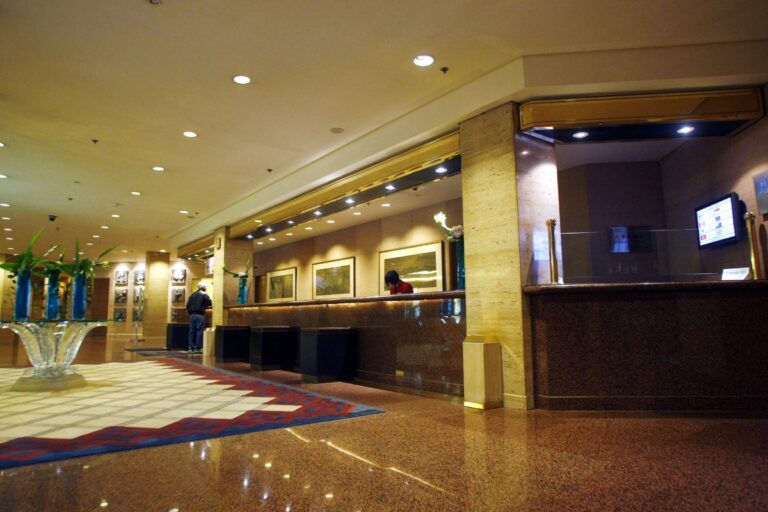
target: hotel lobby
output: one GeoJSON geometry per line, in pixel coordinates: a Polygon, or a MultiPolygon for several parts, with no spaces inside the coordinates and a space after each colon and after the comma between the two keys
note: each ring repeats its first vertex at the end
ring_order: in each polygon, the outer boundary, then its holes
{"type": "Polygon", "coordinates": [[[768,4],[757,0],[661,2],[398,1],[386,4],[363,2],[148,0],[122,2],[11,0],[0,6],[0,47],[9,49],[0,72],[0,221],[5,240],[0,253],[0,510],[236,511],[251,510],[747,511],[768,509],[768,347],[759,312],[768,304],[768,118],[768,4]],[[190,298],[202,289],[211,299],[198,351],[190,336],[190,298]],[[396,288],[392,272],[413,288],[396,288]]]}

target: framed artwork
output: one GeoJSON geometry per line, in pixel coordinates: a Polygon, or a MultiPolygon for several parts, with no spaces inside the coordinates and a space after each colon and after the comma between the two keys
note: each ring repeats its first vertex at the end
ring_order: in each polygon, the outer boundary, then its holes
{"type": "Polygon", "coordinates": [[[128,286],[128,280],[129,270],[119,270],[115,272],[115,286],[128,286]]]}
{"type": "Polygon", "coordinates": [[[134,306],[132,313],[132,320],[135,321],[142,321],[143,319],[143,308],[135,307],[134,306]]]}
{"type": "Polygon", "coordinates": [[[186,269],[184,268],[176,267],[171,270],[171,281],[173,285],[177,285],[186,284],[186,269]]]}
{"type": "Polygon", "coordinates": [[[126,309],[122,308],[118,308],[114,309],[113,317],[114,321],[123,322],[126,320],[126,309]]]}
{"type": "Polygon", "coordinates": [[[117,304],[123,304],[127,303],[128,290],[126,289],[119,289],[115,288],[114,302],[117,304]]]}
{"type": "Polygon", "coordinates": [[[278,270],[267,273],[267,302],[287,302],[296,300],[296,284],[297,268],[293,267],[286,269],[278,270]]]}
{"type": "Polygon", "coordinates": [[[145,284],[145,270],[135,270],[134,273],[134,286],[144,286],[145,284]]]}
{"type": "Polygon", "coordinates": [[[205,275],[213,275],[214,267],[214,256],[211,256],[205,260],[205,275]]]}
{"type": "Polygon", "coordinates": [[[312,264],[313,275],[312,288],[312,295],[313,299],[351,298],[355,296],[355,257],[312,264]]]}
{"type": "Polygon", "coordinates": [[[764,215],[768,215],[768,171],[766,171],[753,178],[756,197],[757,207],[760,213],[764,215]]]}
{"type": "Polygon", "coordinates": [[[186,296],[186,288],[172,288],[172,303],[184,303],[186,296]]]}
{"type": "Polygon", "coordinates": [[[385,295],[389,293],[389,289],[384,283],[385,273],[391,270],[397,271],[401,280],[409,283],[414,287],[414,293],[436,291],[443,291],[444,287],[443,262],[443,243],[439,241],[433,243],[393,250],[379,252],[379,278],[380,294],[385,295]]]}
{"type": "Polygon", "coordinates": [[[178,322],[179,320],[179,310],[177,309],[172,309],[171,312],[171,321],[174,322],[178,322]]]}
{"type": "Polygon", "coordinates": [[[134,304],[138,304],[142,302],[143,302],[144,294],[144,288],[142,287],[136,287],[135,289],[134,287],[133,302],[134,304]]]}

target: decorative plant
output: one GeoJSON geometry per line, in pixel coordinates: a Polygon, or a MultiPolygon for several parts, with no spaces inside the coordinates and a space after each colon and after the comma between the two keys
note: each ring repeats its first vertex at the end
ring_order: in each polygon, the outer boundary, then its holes
{"type": "Polygon", "coordinates": [[[116,248],[117,245],[108,248],[92,260],[88,258],[80,258],[79,241],[76,241],[75,248],[75,255],[72,263],[64,263],[62,258],[61,269],[66,273],[75,279],[79,276],[83,275],[88,277],[90,281],[91,287],[93,287],[95,276],[95,272],[96,268],[108,268],[109,261],[101,261],[101,258],[116,248]]]}
{"type": "Polygon", "coordinates": [[[38,269],[45,260],[46,256],[56,249],[59,245],[53,245],[43,256],[35,256],[33,253],[33,248],[43,231],[41,228],[31,239],[25,251],[21,253],[12,261],[0,263],[0,268],[9,272],[11,278],[15,278],[19,275],[27,271],[40,275],[38,269]]]}
{"type": "Polygon", "coordinates": [[[235,272],[228,270],[224,265],[222,268],[224,272],[238,279],[238,295],[237,304],[245,304],[247,301],[247,282],[249,277],[252,264],[252,256],[251,256],[245,266],[246,270],[242,272],[235,272]]]}
{"type": "Polygon", "coordinates": [[[439,212],[433,217],[436,223],[440,225],[446,232],[449,240],[457,240],[463,237],[463,225],[457,225],[449,228],[446,223],[447,216],[442,212],[439,212]]]}

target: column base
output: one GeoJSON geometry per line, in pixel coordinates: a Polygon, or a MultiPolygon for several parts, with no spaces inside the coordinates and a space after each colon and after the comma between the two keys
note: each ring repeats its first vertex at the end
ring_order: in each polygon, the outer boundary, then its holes
{"type": "Polygon", "coordinates": [[[502,366],[501,346],[497,339],[478,336],[470,336],[465,339],[463,346],[464,394],[464,406],[469,408],[482,409],[489,409],[503,407],[502,366]]]}

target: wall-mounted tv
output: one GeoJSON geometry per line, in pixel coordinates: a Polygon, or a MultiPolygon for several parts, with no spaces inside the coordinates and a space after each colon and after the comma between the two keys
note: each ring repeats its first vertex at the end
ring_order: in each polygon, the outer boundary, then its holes
{"type": "Polygon", "coordinates": [[[740,202],[737,193],[731,193],[700,206],[695,209],[698,234],[698,245],[700,249],[724,245],[737,242],[742,236],[742,223],[740,202]]]}

